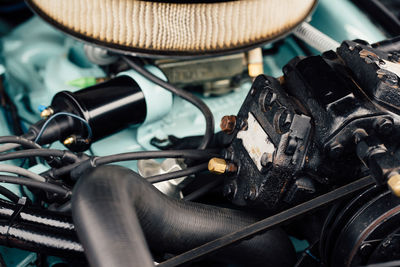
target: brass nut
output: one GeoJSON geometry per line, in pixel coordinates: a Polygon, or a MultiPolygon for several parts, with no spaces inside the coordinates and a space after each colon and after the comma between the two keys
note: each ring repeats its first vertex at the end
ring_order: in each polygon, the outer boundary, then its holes
{"type": "Polygon", "coordinates": [[[388,179],[387,183],[389,188],[392,192],[392,193],[398,197],[400,197],[400,174],[396,174],[388,179]]]}
{"type": "Polygon", "coordinates": [[[224,159],[218,158],[211,158],[208,164],[208,170],[213,173],[218,174],[224,174],[226,171],[227,167],[227,163],[224,159]]]}
{"type": "Polygon", "coordinates": [[[47,108],[43,110],[40,115],[42,119],[43,118],[47,118],[53,115],[54,114],[54,110],[51,108],[47,108]]]}
{"type": "Polygon", "coordinates": [[[71,136],[67,138],[63,141],[64,146],[65,145],[70,145],[74,143],[75,143],[76,140],[75,137],[71,136]]]}
{"type": "Polygon", "coordinates": [[[225,133],[228,134],[234,133],[233,132],[235,128],[237,119],[236,116],[232,115],[228,116],[224,116],[221,120],[220,125],[221,130],[225,133]]]}

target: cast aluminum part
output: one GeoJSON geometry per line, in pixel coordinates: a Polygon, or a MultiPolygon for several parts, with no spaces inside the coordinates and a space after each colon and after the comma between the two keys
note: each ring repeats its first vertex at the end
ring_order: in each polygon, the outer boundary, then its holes
{"type": "Polygon", "coordinates": [[[323,52],[330,50],[334,50],[335,51],[340,45],[341,44],[331,38],[327,35],[323,33],[308,23],[307,22],[303,22],[297,27],[293,33],[294,35],[309,45],[317,50],[322,53],[323,52]]]}
{"type": "Polygon", "coordinates": [[[107,50],[100,47],[95,46],[87,44],[84,45],[84,50],[87,57],[92,63],[102,66],[108,65],[117,61],[118,60],[118,56],[110,55],[108,51],[107,50]]]}
{"type": "Polygon", "coordinates": [[[245,74],[246,66],[246,58],[245,53],[238,53],[236,54],[198,59],[181,60],[171,59],[160,59],[155,61],[155,65],[160,68],[168,79],[170,83],[183,88],[201,86],[205,95],[222,95],[230,92],[239,89],[242,84],[248,80],[245,74]]]}
{"type": "MultiPolygon", "coordinates": [[[[168,173],[182,170],[186,168],[186,164],[180,159],[167,159],[162,162],[161,163],[155,160],[150,159],[148,160],[138,160],[138,170],[140,175],[146,178],[147,177],[168,173]]],[[[181,190],[187,183],[191,179],[187,179],[187,176],[163,182],[155,183],[154,186],[160,191],[166,195],[177,198],[184,198],[181,190]]]]}

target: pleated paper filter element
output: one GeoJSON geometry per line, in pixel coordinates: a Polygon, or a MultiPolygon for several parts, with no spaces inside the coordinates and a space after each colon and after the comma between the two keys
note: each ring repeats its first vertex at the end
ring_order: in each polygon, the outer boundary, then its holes
{"type": "Polygon", "coordinates": [[[307,17],[315,6],[317,0],[250,0],[228,1],[203,1],[208,3],[199,3],[202,1],[158,1],[120,0],[28,0],[29,5],[43,18],[58,28],[82,40],[117,50],[142,54],[167,55],[203,55],[244,49],[273,40],[286,34],[307,17]]]}

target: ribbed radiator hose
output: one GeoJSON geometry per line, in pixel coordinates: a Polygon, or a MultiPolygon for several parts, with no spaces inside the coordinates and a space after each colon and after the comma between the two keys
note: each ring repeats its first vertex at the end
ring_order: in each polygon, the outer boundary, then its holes
{"type": "MultiPolygon", "coordinates": [[[[155,265],[147,245],[155,252],[174,254],[179,254],[212,240],[235,231],[256,221],[254,217],[243,212],[183,201],[165,196],[139,175],[131,170],[117,166],[100,166],[81,177],[74,190],[72,201],[72,208],[73,220],[79,237],[91,266],[105,267],[115,266],[146,267],[155,265]]],[[[234,262],[243,264],[247,266],[293,266],[296,258],[293,247],[286,233],[277,228],[238,243],[214,254],[212,258],[225,262],[234,262]]]]}
{"type": "Polygon", "coordinates": [[[70,258],[81,257],[83,260],[83,249],[77,238],[72,220],[70,216],[60,214],[40,209],[36,209],[29,207],[22,207],[15,204],[0,200],[0,245],[19,248],[26,250],[42,253],[49,255],[55,255],[70,258]]]}

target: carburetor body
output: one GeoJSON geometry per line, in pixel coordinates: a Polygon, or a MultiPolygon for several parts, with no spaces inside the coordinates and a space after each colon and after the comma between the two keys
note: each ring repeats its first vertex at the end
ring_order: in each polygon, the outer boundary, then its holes
{"type": "Polygon", "coordinates": [[[226,178],[224,191],[225,195],[238,205],[254,205],[261,204],[271,210],[282,208],[287,205],[301,202],[316,194],[351,181],[371,172],[379,184],[383,183],[392,177],[398,175],[399,162],[396,155],[397,149],[397,141],[400,135],[398,110],[400,106],[399,89],[397,81],[399,64],[394,55],[378,50],[367,44],[346,41],[342,44],[337,53],[329,51],[320,56],[298,57],[289,62],[283,69],[284,76],[278,79],[260,75],[255,81],[235,120],[235,128],[230,132],[226,131],[229,145],[226,150],[226,158],[238,166],[238,173],[226,178]]]}

